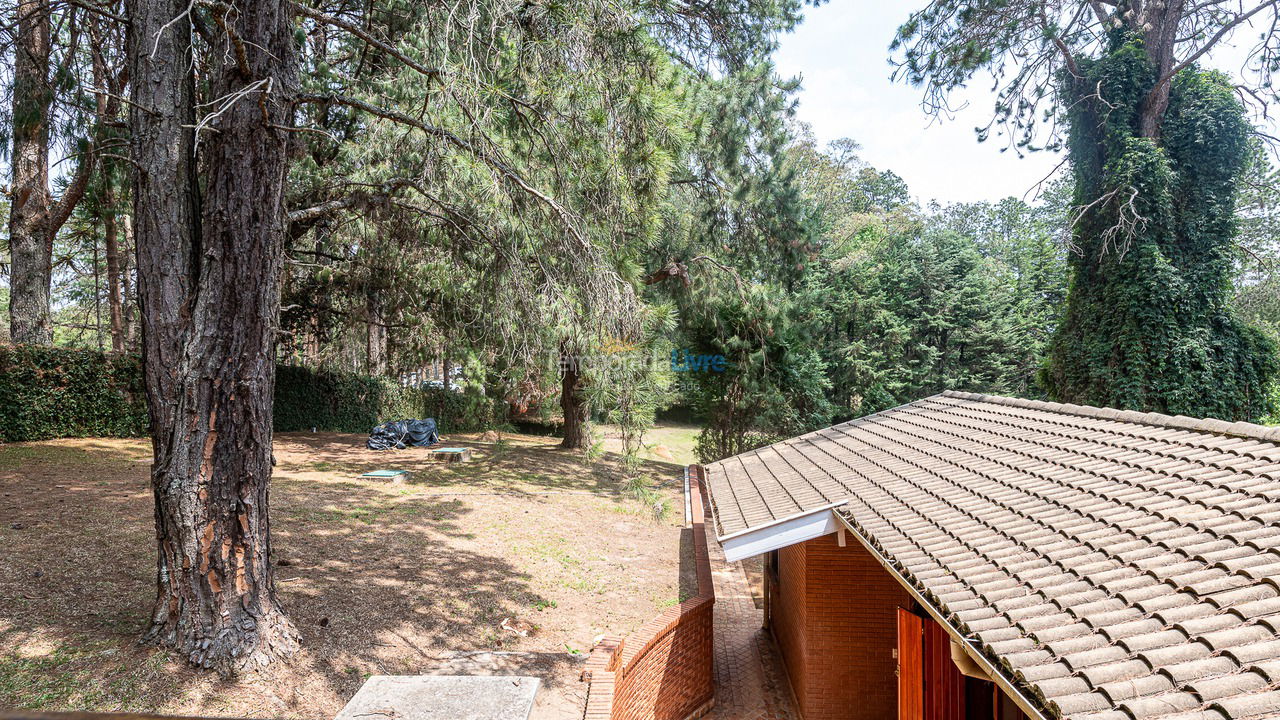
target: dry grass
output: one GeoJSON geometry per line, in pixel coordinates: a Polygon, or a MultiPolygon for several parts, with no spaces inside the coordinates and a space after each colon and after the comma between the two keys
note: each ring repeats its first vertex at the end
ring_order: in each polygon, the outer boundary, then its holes
{"type": "MultiPolygon", "coordinates": [[[[301,655],[261,675],[228,683],[190,670],[170,654],[136,645],[152,593],[154,564],[146,440],[76,440],[0,446],[0,707],[246,716],[331,717],[370,674],[416,674],[442,670],[540,674],[548,686],[537,712],[542,717],[573,716],[581,710],[580,659],[599,634],[625,634],[671,603],[690,587],[688,541],[679,512],[660,522],[615,481],[610,460],[591,464],[555,448],[553,439],[510,435],[499,443],[482,443],[474,436],[451,436],[446,444],[473,447],[474,462],[445,465],[429,462],[422,450],[379,453],[365,450],[359,436],[323,433],[278,435],[272,501],[278,584],[284,603],[305,638],[301,655]],[[408,469],[412,480],[398,485],[356,479],[365,470],[408,469]],[[525,638],[501,628],[506,618],[535,629],[525,638]]],[[[679,508],[679,465],[651,463],[650,475],[668,482],[657,489],[679,508]]]]}
{"type": "MultiPolygon", "coordinates": [[[[694,425],[665,422],[650,429],[644,436],[644,449],[641,454],[644,459],[665,463],[677,463],[681,466],[698,463],[694,449],[701,427],[694,425]]],[[[604,446],[607,451],[621,453],[622,447],[620,431],[615,425],[598,425],[594,427],[604,440],[604,446]]]]}

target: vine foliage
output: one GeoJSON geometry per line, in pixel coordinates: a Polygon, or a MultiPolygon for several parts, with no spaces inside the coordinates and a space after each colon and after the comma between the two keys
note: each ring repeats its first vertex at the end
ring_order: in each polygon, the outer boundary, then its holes
{"type": "Polygon", "coordinates": [[[1139,37],[1117,31],[1111,35],[1109,51],[1096,58],[1079,58],[1077,73],[1062,73],[1060,92],[1070,99],[1068,148],[1074,176],[1077,214],[1073,229],[1072,282],[1066,315],[1055,336],[1041,379],[1052,397],[1065,402],[1233,420],[1256,420],[1268,412],[1267,386],[1278,370],[1275,347],[1262,333],[1240,322],[1230,307],[1237,186],[1248,155],[1250,125],[1226,75],[1191,67],[1175,75],[1159,137],[1147,137],[1139,130],[1143,102],[1158,78],[1139,37]]]}

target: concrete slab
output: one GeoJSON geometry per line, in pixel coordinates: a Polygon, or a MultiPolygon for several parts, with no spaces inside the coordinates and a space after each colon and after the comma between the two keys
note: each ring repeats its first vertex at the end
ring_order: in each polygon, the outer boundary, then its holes
{"type": "Polygon", "coordinates": [[[401,470],[375,470],[361,474],[359,478],[387,481],[393,483],[401,483],[405,481],[409,478],[409,472],[401,470]]]}
{"type": "Polygon", "coordinates": [[[448,448],[439,448],[431,450],[428,457],[432,460],[443,462],[466,462],[471,460],[472,456],[472,452],[470,448],[462,447],[452,447],[448,448]]]}
{"type": "Polygon", "coordinates": [[[335,720],[525,720],[529,717],[540,682],[538,678],[523,676],[468,676],[422,675],[418,676],[374,676],[368,679],[337,716],[335,720]]]}

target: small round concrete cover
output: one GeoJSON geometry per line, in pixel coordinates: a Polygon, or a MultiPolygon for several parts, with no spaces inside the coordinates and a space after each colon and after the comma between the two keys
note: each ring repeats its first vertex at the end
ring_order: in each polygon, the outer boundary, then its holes
{"type": "Polygon", "coordinates": [[[424,675],[420,676],[372,676],[338,714],[335,720],[525,720],[529,717],[540,682],[537,677],[517,676],[465,676],[424,675]]]}

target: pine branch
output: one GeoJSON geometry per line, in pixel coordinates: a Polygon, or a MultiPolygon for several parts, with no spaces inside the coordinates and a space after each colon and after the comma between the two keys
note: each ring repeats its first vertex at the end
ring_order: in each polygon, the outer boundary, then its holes
{"type": "Polygon", "coordinates": [[[426,67],[389,44],[375,37],[359,26],[335,16],[327,14],[299,2],[293,2],[294,7],[300,14],[319,22],[339,28],[348,32],[365,42],[399,60],[412,69],[432,79],[439,80],[442,73],[439,69],[426,67]]]}
{"type": "Polygon", "coordinates": [[[579,230],[571,213],[552,198],[531,185],[507,163],[448,130],[424,122],[408,115],[349,96],[334,94],[300,93],[295,100],[299,103],[337,103],[363,111],[372,115],[414,128],[430,136],[441,139],[481,161],[524,192],[550,208],[583,249],[590,249],[590,244],[579,230]]]}

